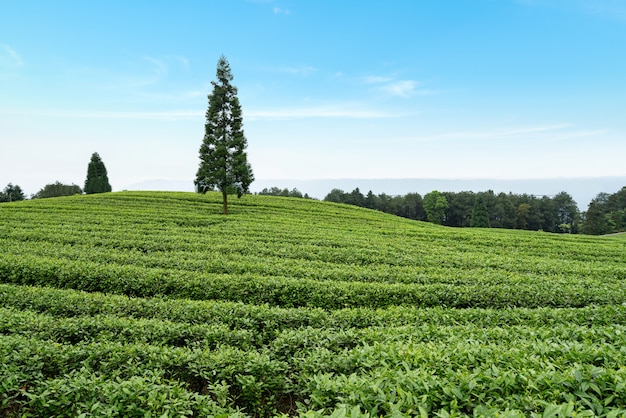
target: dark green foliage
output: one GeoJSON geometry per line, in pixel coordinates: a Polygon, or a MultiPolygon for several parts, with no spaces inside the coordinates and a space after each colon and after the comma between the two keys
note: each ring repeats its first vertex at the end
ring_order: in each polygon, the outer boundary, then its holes
{"type": "Polygon", "coordinates": [[[371,190],[364,196],[360,191],[358,187],[348,194],[340,189],[334,189],[325,196],[324,201],[339,203],[344,203],[376,210],[415,220],[426,220],[426,214],[424,209],[422,196],[417,193],[410,193],[405,196],[390,196],[384,193],[375,196],[371,190]]]}
{"type": "Polygon", "coordinates": [[[424,209],[425,209],[428,221],[437,224],[443,224],[445,219],[446,210],[448,209],[448,203],[444,195],[439,192],[435,190],[429,193],[424,196],[424,209]]]}
{"type": "Polygon", "coordinates": [[[528,222],[529,213],[532,207],[529,203],[520,203],[517,209],[517,229],[532,229],[528,222]]]}
{"type": "MultiPolygon", "coordinates": [[[[427,220],[447,226],[462,227],[476,226],[474,222],[475,203],[480,195],[487,215],[487,222],[485,222],[483,208],[478,209],[481,216],[480,225],[484,227],[533,230],[560,233],[579,233],[599,235],[626,231],[626,186],[615,194],[601,193],[591,202],[587,211],[581,215],[576,203],[568,193],[561,192],[554,196],[543,196],[539,198],[529,194],[495,193],[491,191],[476,193],[468,191],[438,193],[446,200],[447,206],[443,215],[432,213],[434,201],[430,195],[428,204],[431,211],[431,220],[426,216],[425,201],[418,193],[410,193],[404,196],[390,196],[384,193],[376,195],[370,191],[364,197],[358,188],[348,193],[338,189],[331,190],[323,200],[331,202],[344,203],[376,210],[416,220],[427,220]]],[[[287,190],[276,193],[268,193],[276,195],[286,195],[287,190]]]]}
{"type": "Polygon", "coordinates": [[[358,187],[355,189],[350,193],[348,203],[357,206],[361,207],[365,207],[365,202],[366,204],[365,198],[361,192],[360,191],[358,187]]]}
{"type": "Polygon", "coordinates": [[[585,214],[582,230],[584,234],[597,235],[607,234],[614,231],[614,225],[610,216],[606,211],[606,208],[599,202],[594,200],[590,204],[585,214]]]}
{"type": "Polygon", "coordinates": [[[490,226],[489,217],[487,211],[485,200],[482,194],[478,194],[474,203],[472,214],[471,223],[471,227],[489,228],[490,226]]]}
{"type": "Polygon", "coordinates": [[[399,198],[400,203],[398,206],[397,215],[410,219],[421,220],[425,219],[426,215],[423,204],[423,200],[420,194],[416,193],[410,193],[402,197],[399,198]]]}
{"type": "Polygon", "coordinates": [[[85,183],[84,192],[88,194],[102,193],[111,192],[112,188],[109,181],[106,168],[99,154],[97,152],[92,154],[91,159],[88,165],[87,176],[85,183]]]}
{"type": "Polygon", "coordinates": [[[217,65],[217,81],[212,81],[213,88],[212,92],[208,97],[208,109],[206,113],[205,134],[199,153],[201,162],[194,182],[199,193],[203,193],[217,189],[222,193],[223,201],[223,213],[228,214],[227,194],[235,193],[240,197],[245,193],[249,193],[249,186],[254,179],[251,167],[247,160],[247,155],[245,151],[247,144],[243,129],[242,111],[237,94],[237,88],[231,84],[233,78],[229,64],[225,57],[221,55],[217,65]]]}
{"type": "MultiPolygon", "coordinates": [[[[483,202],[484,210],[480,209],[482,219],[479,224],[485,227],[534,230],[542,230],[547,232],[574,233],[579,232],[580,217],[576,203],[568,193],[562,192],[553,197],[544,196],[540,198],[527,194],[520,195],[500,193],[496,195],[492,190],[476,193],[470,191],[454,192],[436,192],[439,196],[444,198],[447,205],[442,216],[441,209],[445,206],[440,198],[440,211],[435,215],[432,211],[436,202],[435,195],[428,196],[428,204],[418,193],[412,193],[402,196],[390,196],[384,193],[376,195],[370,191],[363,197],[358,188],[349,193],[334,188],[324,199],[325,201],[350,204],[377,210],[415,220],[426,220],[447,226],[460,227],[477,226],[472,223],[476,200],[480,195],[483,202]],[[428,219],[425,205],[430,205],[431,215],[435,221],[428,219]]],[[[626,205],[616,197],[610,202],[617,202],[613,206],[620,208],[611,217],[619,231],[626,228],[626,205]]],[[[605,203],[609,204],[608,194],[605,203]]]]}
{"type": "Polygon", "coordinates": [[[334,188],[336,189],[333,189],[325,196],[324,201],[338,203],[347,203],[346,193],[342,191],[344,190],[334,188]]]}
{"type": "Polygon", "coordinates": [[[296,187],[291,190],[287,189],[288,188],[281,189],[278,187],[273,187],[271,188],[265,188],[257,194],[261,195],[274,196],[288,197],[305,198],[309,198],[308,194],[303,195],[296,187]]]}
{"type": "Polygon", "coordinates": [[[459,193],[447,192],[442,193],[448,203],[445,216],[445,221],[444,225],[458,227],[467,227],[471,226],[472,212],[474,204],[476,200],[476,195],[470,191],[457,192],[459,193]]]}
{"type": "Polygon", "coordinates": [[[495,197],[495,201],[491,207],[490,214],[490,223],[492,227],[499,228],[506,228],[511,229],[515,228],[515,216],[516,210],[507,194],[501,192],[495,197]]]}
{"type": "Polygon", "coordinates": [[[610,215],[612,221],[615,225],[615,232],[621,232],[626,231],[626,187],[623,187],[621,190],[609,196],[607,203],[607,208],[610,215]]]}
{"type": "Polygon", "coordinates": [[[626,187],[623,187],[621,190],[613,194],[601,193],[596,196],[589,205],[587,212],[583,213],[583,219],[582,232],[586,234],[599,235],[626,231],[626,187]]]}
{"type": "Polygon", "coordinates": [[[9,183],[0,194],[0,202],[5,202],[20,201],[25,199],[25,195],[19,185],[14,185],[9,183]]]}
{"type": "Polygon", "coordinates": [[[42,198],[46,198],[64,196],[69,196],[77,194],[82,194],[82,191],[80,187],[74,184],[70,185],[66,185],[57,181],[52,184],[48,184],[43,188],[36,194],[32,196],[33,199],[42,198]]]}
{"type": "Polygon", "coordinates": [[[553,197],[555,213],[556,211],[556,220],[558,232],[574,233],[577,232],[579,213],[577,204],[569,194],[565,192],[562,192],[553,197]]]}

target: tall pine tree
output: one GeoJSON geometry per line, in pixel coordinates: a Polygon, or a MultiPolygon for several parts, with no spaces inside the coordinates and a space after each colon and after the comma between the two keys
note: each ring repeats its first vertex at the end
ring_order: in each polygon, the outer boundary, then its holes
{"type": "Polygon", "coordinates": [[[206,113],[205,134],[200,150],[200,165],[194,182],[199,193],[204,193],[216,189],[221,191],[223,199],[223,213],[228,214],[228,205],[227,198],[228,194],[237,193],[239,198],[245,193],[249,192],[249,186],[254,179],[251,167],[247,160],[247,155],[245,151],[247,144],[243,129],[242,111],[237,95],[237,88],[231,84],[233,78],[229,64],[225,57],[221,56],[218,61],[217,68],[217,81],[212,81],[213,88],[212,93],[208,95],[208,109],[206,113]]]}
{"type": "Polygon", "coordinates": [[[87,194],[110,192],[112,189],[108,179],[106,168],[98,153],[93,153],[89,162],[85,184],[84,191],[87,194]]]}

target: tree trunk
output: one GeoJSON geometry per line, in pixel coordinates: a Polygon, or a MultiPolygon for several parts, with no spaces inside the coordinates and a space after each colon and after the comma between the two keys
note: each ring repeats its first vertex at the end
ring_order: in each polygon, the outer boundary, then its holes
{"type": "Polygon", "coordinates": [[[226,191],[222,191],[223,201],[223,214],[226,215],[228,214],[228,210],[227,195],[226,191]]]}

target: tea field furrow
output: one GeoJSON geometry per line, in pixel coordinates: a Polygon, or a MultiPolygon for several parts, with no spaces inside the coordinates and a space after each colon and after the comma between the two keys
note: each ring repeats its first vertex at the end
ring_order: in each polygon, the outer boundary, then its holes
{"type": "Polygon", "coordinates": [[[190,324],[226,324],[232,329],[245,329],[260,330],[264,329],[281,330],[304,327],[323,328],[350,328],[391,327],[422,324],[443,327],[447,326],[472,324],[478,327],[503,327],[525,325],[532,327],[552,327],[567,325],[590,328],[611,325],[626,325],[626,305],[589,306],[582,308],[537,308],[478,309],[474,308],[454,309],[437,307],[425,309],[396,306],[382,309],[358,308],[331,310],[305,307],[291,308],[220,301],[201,301],[185,299],[139,298],[129,298],[125,296],[71,290],[0,284],[0,303],[3,307],[42,313],[57,317],[110,315],[122,317],[153,319],[190,324]]]}
{"type": "Polygon", "coordinates": [[[224,324],[202,325],[194,325],[173,322],[165,320],[135,319],[106,315],[77,316],[69,318],[61,318],[28,311],[18,311],[0,307],[0,335],[24,335],[57,342],[74,344],[84,341],[95,341],[129,343],[144,343],[168,346],[200,346],[208,349],[223,345],[233,345],[244,349],[258,346],[261,336],[249,330],[240,329],[234,330],[224,324]]]}
{"type": "Polygon", "coordinates": [[[479,281],[461,285],[441,283],[429,284],[400,284],[370,283],[362,281],[322,281],[304,278],[297,279],[280,276],[262,276],[248,273],[230,274],[226,272],[214,274],[197,274],[188,272],[128,265],[103,264],[92,262],[74,262],[70,260],[37,256],[4,256],[0,261],[0,283],[46,286],[121,294],[134,297],[164,296],[204,300],[217,300],[240,301],[248,303],[268,303],[273,305],[291,307],[305,306],[332,309],[347,307],[368,307],[377,308],[398,305],[422,307],[442,306],[453,307],[539,307],[543,306],[564,307],[578,307],[594,304],[620,304],[626,302],[626,288],[620,280],[589,281],[569,282],[566,277],[520,282],[511,281],[493,285],[479,281]]]}

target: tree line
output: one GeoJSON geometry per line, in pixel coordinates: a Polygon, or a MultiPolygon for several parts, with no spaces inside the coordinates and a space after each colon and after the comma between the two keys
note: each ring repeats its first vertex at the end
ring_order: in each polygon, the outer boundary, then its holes
{"type": "Polygon", "coordinates": [[[384,193],[376,195],[370,191],[365,195],[357,188],[350,192],[334,189],[325,196],[324,201],[349,204],[377,210],[411,219],[430,222],[446,226],[461,227],[485,227],[514,229],[535,230],[558,233],[580,233],[596,235],[626,231],[626,186],[614,194],[600,193],[589,205],[587,211],[581,212],[573,198],[564,191],[556,195],[539,197],[529,194],[495,193],[491,190],[477,193],[471,191],[455,192],[440,192],[435,190],[422,196],[417,193],[395,196],[391,196],[384,193]]]}
{"type": "MultiPolygon", "coordinates": [[[[85,193],[88,194],[111,192],[112,188],[109,182],[106,168],[101,158],[98,153],[93,153],[88,166],[84,190],[75,184],[67,185],[58,181],[46,185],[35,194],[30,196],[31,199],[48,198],[53,197],[68,196],[85,193]]],[[[27,198],[20,186],[9,183],[0,194],[0,202],[9,202],[23,200],[27,198]]]]}
{"type": "Polygon", "coordinates": [[[613,194],[603,193],[598,194],[590,203],[588,208],[584,215],[583,233],[595,235],[606,234],[626,231],[626,187],[623,187],[621,190],[613,194]]]}
{"type": "Polygon", "coordinates": [[[269,188],[265,188],[256,194],[261,195],[276,196],[287,197],[292,197],[310,199],[309,195],[305,193],[304,196],[296,187],[291,190],[287,188],[282,189],[278,187],[273,187],[269,188]]]}
{"type": "MultiPolygon", "coordinates": [[[[50,198],[51,197],[69,196],[77,194],[82,194],[83,190],[77,185],[73,184],[69,185],[57,181],[46,185],[36,193],[31,195],[30,199],[50,198]]],[[[0,194],[0,202],[7,202],[18,201],[27,199],[27,197],[22,190],[20,186],[9,183],[0,194]]]]}

